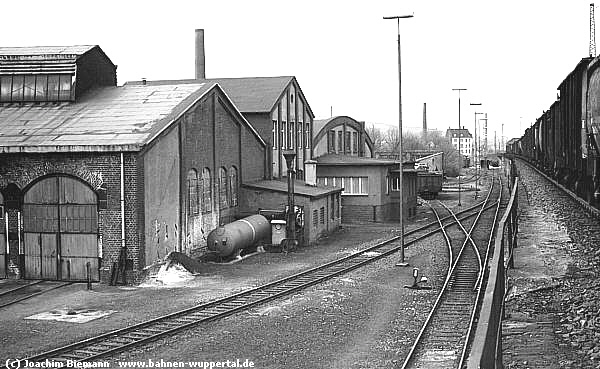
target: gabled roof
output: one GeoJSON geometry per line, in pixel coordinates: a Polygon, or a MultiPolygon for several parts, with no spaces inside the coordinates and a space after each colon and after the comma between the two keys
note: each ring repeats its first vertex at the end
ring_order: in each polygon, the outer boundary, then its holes
{"type": "MultiPolygon", "coordinates": [[[[270,113],[275,106],[287,87],[296,78],[292,76],[280,76],[276,77],[252,77],[230,78],[216,78],[200,80],[189,79],[183,80],[167,81],[173,83],[185,83],[214,82],[219,84],[225,91],[228,96],[234,103],[240,112],[245,113],[270,113]]],[[[141,84],[141,81],[130,81],[125,84],[130,85],[141,84]]],[[[149,81],[148,84],[164,83],[166,81],[149,81]]],[[[314,115],[309,105],[307,104],[308,111],[314,115]]],[[[303,95],[298,83],[298,92],[303,95]]]]}
{"type": "Polygon", "coordinates": [[[161,84],[113,86],[96,88],[89,91],[77,103],[9,104],[0,105],[0,152],[51,152],[74,151],[137,151],[150,142],[214,87],[222,91],[216,83],[196,83],[194,84],[161,84]]]}
{"type": "Polygon", "coordinates": [[[294,78],[293,76],[283,76],[279,77],[261,77],[239,78],[219,78],[207,79],[210,81],[219,83],[241,112],[246,113],[254,113],[269,112],[272,110],[287,86],[291,83],[294,78]]]}

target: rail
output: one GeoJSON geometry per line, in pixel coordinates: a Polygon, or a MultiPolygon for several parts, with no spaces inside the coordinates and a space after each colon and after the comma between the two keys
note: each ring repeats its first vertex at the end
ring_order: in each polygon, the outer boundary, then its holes
{"type": "Polygon", "coordinates": [[[494,253],[489,265],[489,276],[480,312],[479,319],[467,365],[467,369],[486,368],[503,368],[502,359],[502,322],[504,311],[504,301],[507,290],[507,275],[506,270],[513,267],[513,250],[517,246],[518,224],[518,177],[512,160],[510,166],[509,181],[512,185],[511,196],[504,214],[499,223],[495,240],[494,253]]]}

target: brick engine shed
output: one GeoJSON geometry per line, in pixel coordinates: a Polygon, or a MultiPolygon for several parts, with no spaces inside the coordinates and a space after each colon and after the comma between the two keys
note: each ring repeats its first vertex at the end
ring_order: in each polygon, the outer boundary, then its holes
{"type": "Polygon", "coordinates": [[[241,182],[264,180],[268,175],[266,143],[236,108],[219,85],[213,82],[180,83],[170,81],[116,85],[116,67],[97,45],[64,47],[0,48],[0,206],[4,227],[0,227],[0,277],[17,273],[26,278],[76,281],[85,280],[89,271],[92,281],[108,281],[121,252],[126,256],[126,274],[129,282],[137,282],[143,268],[172,251],[188,252],[205,246],[207,233],[219,225],[233,220],[238,213],[241,182]]]}

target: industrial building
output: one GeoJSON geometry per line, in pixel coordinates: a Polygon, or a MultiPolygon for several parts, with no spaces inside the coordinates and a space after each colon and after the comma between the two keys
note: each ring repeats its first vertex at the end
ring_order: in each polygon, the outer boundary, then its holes
{"type": "Polygon", "coordinates": [[[163,82],[116,85],[116,67],[97,45],[66,47],[0,48],[0,190],[3,194],[5,229],[8,256],[0,266],[0,275],[19,273],[24,278],[78,281],[87,279],[108,281],[115,268],[125,268],[130,281],[135,281],[145,266],[173,251],[189,252],[194,248],[202,248],[206,233],[218,225],[232,220],[239,211],[240,183],[265,179],[269,174],[267,147],[265,142],[216,83],[201,81],[194,83],[163,82]],[[122,250],[126,251],[125,265],[116,265],[122,250]]]}
{"type": "Polygon", "coordinates": [[[0,278],[9,275],[33,279],[110,281],[119,271],[130,282],[138,282],[144,268],[175,250],[192,255],[205,251],[207,234],[218,226],[263,209],[285,210],[286,200],[279,194],[286,183],[287,168],[282,157],[282,151],[294,150],[299,206],[303,223],[316,225],[299,228],[301,238],[307,244],[338,228],[340,221],[340,188],[317,186],[315,176],[308,184],[304,182],[306,161],[312,158],[312,113],[295,77],[273,77],[129,82],[117,87],[116,66],[97,45],[84,46],[0,48],[0,207],[3,224],[0,245],[0,278]]]}

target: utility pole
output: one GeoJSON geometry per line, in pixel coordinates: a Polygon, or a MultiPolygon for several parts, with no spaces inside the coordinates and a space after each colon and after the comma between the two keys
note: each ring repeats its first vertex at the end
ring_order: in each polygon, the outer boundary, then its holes
{"type": "Polygon", "coordinates": [[[461,146],[461,139],[460,135],[461,125],[460,120],[461,113],[460,115],[461,110],[460,95],[461,91],[466,91],[466,88],[457,88],[451,90],[458,91],[458,132],[457,131],[458,139],[458,156],[459,160],[458,173],[458,206],[461,207],[461,182],[460,173],[463,161],[462,154],[460,150],[461,146]]]}
{"type": "Polygon", "coordinates": [[[412,18],[414,15],[402,15],[400,16],[395,16],[383,17],[383,19],[393,19],[397,20],[398,40],[397,38],[398,62],[399,99],[399,142],[398,146],[399,150],[399,217],[400,235],[399,239],[400,245],[400,261],[395,265],[400,266],[409,266],[405,261],[404,244],[404,232],[403,209],[403,171],[402,148],[402,104],[401,95],[402,91],[401,76],[401,53],[400,32],[399,23],[401,18],[412,18]]]}
{"type": "Polygon", "coordinates": [[[590,3],[590,25],[589,46],[589,56],[591,57],[595,57],[596,55],[595,31],[595,29],[594,3],[590,3]]]}

